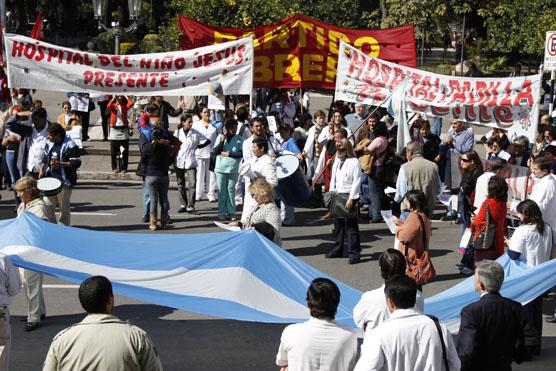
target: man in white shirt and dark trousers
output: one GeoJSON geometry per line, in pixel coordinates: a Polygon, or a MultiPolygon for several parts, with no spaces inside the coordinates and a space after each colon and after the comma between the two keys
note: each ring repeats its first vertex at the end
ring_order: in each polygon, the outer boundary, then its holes
{"type": "Polygon", "coordinates": [[[347,371],[353,369],[356,360],[357,350],[357,336],[353,330],[337,324],[334,319],[340,300],[340,290],[334,282],[326,278],[315,278],[307,290],[307,304],[311,317],[307,322],[287,326],[282,333],[280,345],[276,358],[276,363],[282,371],[311,371],[315,370],[328,371],[347,371]]]}
{"type": "Polygon", "coordinates": [[[396,276],[386,282],[385,287],[386,302],[391,314],[389,319],[374,329],[365,339],[361,347],[361,355],[354,371],[386,370],[390,371],[415,370],[441,371],[446,370],[460,370],[460,361],[452,338],[445,326],[440,324],[429,317],[421,313],[414,308],[416,300],[416,285],[414,280],[405,276],[396,276]]]}
{"type": "MultiPolygon", "coordinates": [[[[359,193],[361,184],[361,167],[359,162],[355,156],[352,145],[347,139],[343,138],[336,142],[337,151],[335,160],[332,167],[332,172],[330,186],[330,191],[335,193],[334,197],[343,198],[347,199],[345,206],[345,210],[358,210],[359,193]]],[[[347,217],[341,217],[334,215],[333,205],[331,209],[334,222],[334,244],[333,249],[324,257],[328,258],[339,258],[343,257],[344,251],[344,241],[347,236],[349,260],[349,264],[356,264],[360,262],[360,252],[361,252],[358,222],[358,215],[347,217]]]]}
{"type": "Polygon", "coordinates": [[[179,213],[188,212],[188,213],[197,214],[195,210],[196,192],[196,172],[197,162],[195,152],[198,149],[205,147],[211,143],[210,140],[206,140],[199,132],[192,128],[193,122],[192,114],[185,114],[181,116],[178,128],[173,134],[181,143],[179,151],[176,157],[176,175],[178,186],[180,204],[179,213]]]}
{"type": "Polygon", "coordinates": [[[0,253],[0,335],[0,370],[8,370],[11,345],[11,337],[10,316],[8,308],[12,301],[12,297],[18,294],[21,288],[21,281],[19,271],[18,269],[14,267],[10,259],[7,255],[0,253]]]}

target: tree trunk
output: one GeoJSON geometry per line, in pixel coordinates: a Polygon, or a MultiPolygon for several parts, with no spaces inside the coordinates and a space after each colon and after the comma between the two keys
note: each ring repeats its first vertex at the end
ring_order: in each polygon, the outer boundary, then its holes
{"type": "Polygon", "coordinates": [[[386,0],[379,0],[379,4],[381,12],[381,21],[384,21],[388,15],[388,9],[386,5],[386,0]]]}

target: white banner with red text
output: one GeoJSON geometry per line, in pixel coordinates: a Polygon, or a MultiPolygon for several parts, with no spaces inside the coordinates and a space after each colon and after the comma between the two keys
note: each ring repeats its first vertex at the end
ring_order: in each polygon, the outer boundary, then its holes
{"type": "Polygon", "coordinates": [[[15,34],[5,34],[8,81],[10,87],[71,92],[82,92],[108,94],[153,95],[207,95],[216,88],[222,90],[224,95],[243,94],[251,94],[253,83],[253,42],[251,37],[225,43],[184,51],[177,51],[149,54],[125,55],[112,55],[86,52],[57,46],[15,34]]]}
{"type": "Polygon", "coordinates": [[[393,90],[407,78],[411,79],[405,91],[407,111],[426,115],[460,120],[470,123],[509,130],[512,135],[525,135],[534,142],[539,111],[541,75],[536,75],[512,78],[471,78],[440,75],[384,61],[367,55],[342,41],[340,47],[335,94],[335,99],[350,102],[378,105],[384,102],[391,94],[393,90]]]}

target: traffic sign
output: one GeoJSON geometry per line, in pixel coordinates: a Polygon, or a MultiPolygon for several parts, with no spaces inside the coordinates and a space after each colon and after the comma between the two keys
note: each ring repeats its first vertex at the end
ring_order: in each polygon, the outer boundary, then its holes
{"type": "Polygon", "coordinates": [[[556,31],[548,31],[546,34],[545,50],[544,63],[544,71],[556,71],[556,31]]]}

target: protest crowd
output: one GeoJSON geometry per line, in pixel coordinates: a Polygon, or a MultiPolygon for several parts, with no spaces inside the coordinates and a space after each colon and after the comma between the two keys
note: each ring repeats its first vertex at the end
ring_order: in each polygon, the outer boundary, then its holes
{"type": "MultiPolygon", "coordinates": [[[[328,278],[314,278],[307,289],[306,304],[311,319],[284,328],[276,355],[276,366],[281,370],[511,370],[512,363],[531,362],[542,353],[543,294],[524,305],[501,295],[505,269],[495,260],[506,255],[535,268],[556,256],[556,126],[551,115],[543,115],[535,125],[535,140],[511,128],[493,127],[482,139],[474,134],[475,121],[414,112],[402,115],[386,99],[373,105],[335,98],[327,110],[312,109],[309,89],[256,88],[248,95],[225,95],[218,109],[208,96],[180,96],[177,105],[166,101],[163,90],[152,96],[68,92],[59,113],[33,97],[33,90],[7,86],[7,74],[0,68],[1,188],[12,190],[14,216],[19,218],[26,212],[51,223],[71,226],[71,195],[79,180],[83,144],[90,140],[90,112],[99,109],[103,141],[110,141],[110,171],[114,174],[135,173],[141,181],[141,215],[137,215],[147,233],[173,228],[170,210],[198,216],[200,200],[218,204],[214,222],[228,230],[252,229],[281,247],[283,227],[303,226],[295,208],[320,209],[321,219],[329,222],[333,241],[323,257],[348,265],[362,264],[360,224],[385,224],[395,240],[395,248],[386,249],[378,259],[383,286],[364,293],[352,311],[356,330],[334,321],[341,300],[338,285],[328,278]],[[458,338],[454,339],[445,324],[425,312],[425,286],[436,279],[435,263],[429,249],[434,220],[456,223],[463,257],[454,264],[453,273],[472,278],[481,299],[462,308],[458,338]],[[130,146],[136,146],[141,158],[136,168],[130,168],[130,146]],[[169,194],[175,175],[179,204],[171,204],[169,194]],[[358,330],[364,341],[358,345],[358,330]]],[[[117,369],[134,370],[162,370],[157,348],[144,330],[114,316],[114,295],[110,279],[96,275],[81,282],[78,299],[87,315],[80,324],[61,331],[51,342],[43,370],[117,369]]],[[[38,330],[46,316],[42,273],[16,268],[7,255],[0,253],[0,332],[6,335],[0,344],[0,370],[8,369],[11,340],[9,305],[21,289],[28,300],[28,314],[24,329],[28,332],[38,330]]],[[[347,78],[358,79],[358,66],[351,68],[347,78]]],[[[479,77],[475,64],[468,77],[479,77]]],[[[545,320],[556,324],[556,312],[545,320]]],[[[223,88],[214,82],[210,89],[223,88]]]]}
{"type": "MultiPolygon", "coordinates": [[[[218,220],[253,229],[280,245],[280,228],[296,223],[294,206],[278,190],[276,163],[282,156],[295,156],[306,188],[315,183],[304,203],[292,200],[295,206],[323,208],[323,217],[333,221],[334,243],[326,258],[348,257],[349,264],[360,263],[359,223],[381,223],[391,219],[399,250],[389,249],[379,258],[385,286],[365,294],[354,310],[355,323],[366,332],[359,360],[355,366],[357,350],[356,333],[333,323],[340,292],[332,281],[319,278],[312,283],[307,296],[312,319],[304,324],[293,325],[284,330],[276,364],[293,369],[313,369],[317,358],[327,365],[324,369],[405,369],[416,362],[437,369],[477,369],[476,360],[492,359],[492,363],[529,360],[541,352],[542,296],[523,306],[499,295],[501,267],[491,261],[506,253],[533,266],[549,261],[554,239],[556,181],[552,174],[555,168],[551,116],[542,116],[538,142],[529,144],[526,137],[509,138],[503,130],[494,130],[476,144],[471,126],[454,119],[445,134],[438,123],[419,116],[410,125],[412,136],[403,153],[396,152],[397,122],[382,108],[334,102],[328,114],[319,110],[310,114],[309,94],[291,94],[287,91],[257,91],[265,103],[250,111],[247,98],[237,97],[234,110],[210,111],[200,97],[181,97],[176,109],[160,96],[152,97],[70,95],[70,100],[61,104],[63,111],[55,122],[49,121],[53,115],[25,89],[12,89],[4,102],[7,108],[3,114],[3,184],[13,189],[18,214],[27,210],[48,221],[70,225],[70,197],[80,163],[78,143],[87,140],[83,116],[71,98],[85,99],[87,107],[105,105],[106,131],[113,153],[123,147],[123,156],[112,154],[113,172],[128,172],[126,155],[131,128],[138,129],[141,161],[136,171],[143,181],[144,214],[140,216],[152,231],[170,227],[169,209],[196,214],[195,203],[203,198],[218,203],[218,220]],[[455,344],[445,328],[423,314],[423,285],[434,279],[434,265],[428,253],[432,219],[455,220],[463,233],[473,234],[462,258],[455,268],[465,275],[475,274],[475,286],[485,296],[477,303],[463,309],[459,341],[455,344]],[[508,212],[512,198],[506,181],[511,165],[529,165],[536,183],[531,194],[508,212]],[[430,342],[430,354],[412,353],[407,331],[415,331],[421,342],[430,342]],[[168,204],[169,175],[176,172],[180,205],[168,204]],[[59,179],[59,192],[45,197],[36,180],[59,179]],[[179,126],[170,129],[168,115],[179,116],[179,126]],[[456,199],[447,209],[436,197],[456,199]],[[479,305],[488,308],[489,318],[480,319],[479,305]],[[497,336],[485,339],[478,334],[497,331],[497,336]],[[72,140],[71,133],[81,125],[81,135],[72,140]],[[399,342],[408,344],[400,348],[391,346],[399,342]],[[507,339],[507,344],[497,344],[499,338],[507,339]],[[487,155],[478,155],[483,145],[487,155]],[[58,219],[53,215],[56,206],[59,210],[58,219]],[[243,205],[241,216],[236,208],[243,205]]],[[[26,331],[35,331],[45,314],[41,274],[24,269],[24,289],[30,303],[26,331]]],[[[7,292],[16,293],[16,276],[5,282],[7,292]]],[[[7,276],[14,275],[9,263],[5,264],[7,276]]],[[[54,361],[50,353],[44,369],[54,361]]]]}

